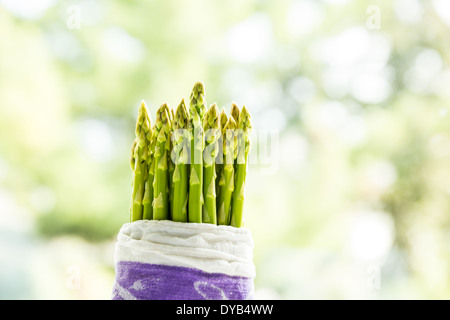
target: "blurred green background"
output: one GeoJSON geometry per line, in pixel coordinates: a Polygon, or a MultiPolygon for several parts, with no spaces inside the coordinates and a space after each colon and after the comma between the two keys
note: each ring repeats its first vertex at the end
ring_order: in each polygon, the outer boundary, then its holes
{"type": "Polygon", "coordinates": [[[449,1],[388,0],[172,1],[117,1],[0,0],[0,299],[110,299],[114,274],[113,263],[114,240],[121,225],[128,221],[131,172],[128,160],[139,103],[144,98],[152,113],[166,100],[172,107],[188,96],[196,80],[205,82],[207,103],[230,109],[232,100],[247,107],[253,116],[254,140],[246,187],[245,218],[255,240],[254,259],[256,267],[255,298],[264,299],[450,299],[450,55],[450,5],[449,1]]]}

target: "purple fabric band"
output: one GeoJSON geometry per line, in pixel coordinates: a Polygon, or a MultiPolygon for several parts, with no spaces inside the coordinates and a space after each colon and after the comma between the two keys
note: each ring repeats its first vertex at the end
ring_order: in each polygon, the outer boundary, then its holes
{"type": "Polygon", "coordinates": [[[116,276],[112,296],[112,300],[128,300],[132,299],[143,300],[237,300],[253,299],[253,288],[253,279],[243,277],[231,276],[219,273],[208,273],[194,268],[160,265],[127,261],[118,261],[115,267],[116,276]]]}

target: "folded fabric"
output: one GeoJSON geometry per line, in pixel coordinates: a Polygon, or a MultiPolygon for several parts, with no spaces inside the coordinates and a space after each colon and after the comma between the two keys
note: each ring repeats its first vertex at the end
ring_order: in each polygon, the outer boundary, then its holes
{"type": "Polygon", "coordinates": [[[112,299],[117,300],[123,299],[154,300],[205,300],[209,299],[218,300],[236,300],[253,299],[254,289],[255,268],[253,262],[253,241],[250,231],[246,228],[237,228],[229,226],[220,226],[203,223],[185,223],[166,220],[139,220],[134,222],[124,224],[119,232],[115,246],[114,260],[115,268],[115,278],[112,295],[112,299]]]}

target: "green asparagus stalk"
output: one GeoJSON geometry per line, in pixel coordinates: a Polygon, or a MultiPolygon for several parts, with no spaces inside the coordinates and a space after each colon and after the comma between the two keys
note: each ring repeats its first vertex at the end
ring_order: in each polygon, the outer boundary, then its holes
{"type": "Polygon", "coordinates": [[[232,208],[231,225],[235,227],[239,227],[243,226],[243,213],[244,191],[248,160],[248,155],[251,145],[250,135],[252,126],[251,123],[251,117],[244,105],[239,116],[237,144],[236,170],[235,187],[235,191],[233,194],[233,201],[232,208]]]}
{"type": "Polygon", "coordinates": [[[168,171],[168,153],[170,149],[170,122],[168,105],[165,102],[157,111],[157,115],[155,125],[156,144],[154,154],[155,168],[155,172],[153,184],[153,193],[154,197],[153,204],[153,219],[158,220],[166,220],[169,218],[168,183],[169,176],[168,171]]]}
{"type": "Polygon", "coordinates": [[[189,202],[188,200],[189,209],[188,214],[189,222],[202,223],[203,191],[203,162],[204,136],[202,125],[203,119],[206,107],[204,83],[198,82],[194,86],[190,98],[190,108],[189,108],[191,120],[191,157],[189,189],[189,202]]]}
{"type": "Polygon", "coordinates": [[[173,189],[174,188],[173,181],[173,176],[175,167],[175,163],[172,161],[171,156],[172,151],[174,144],[173,146],[173,141],[172,137],[174,129],[174,119],[173,108],[170,108],[169,112],[170,118],[169,116],[171,127],[169,133],[169,142],[168,163],[168,172],[169,176],[168,183],[169,196],[168,194],[169,204],[169,219],[172,219],[173,203],[174,194],[173,189]]]}
{"type": "Polygon", "coordinates": [[[132,192],[130,199],[129,213],[129,217],[130,221],[134,221],[133,218],[133,210],[134,206],[135,192],[134,188],[135,186],[135,182],[134,182],[136,178],[135,169],[136,161],[135,154],[135,150],[137,147],[137,140],[135,139],[132,146],[131,150],[130,163],[132,169],[133,177],[131,182],[132,192]]]}
{"type": "Polygon", "coordinates": [[[132,146],[131,150],[130,163],[132,169],[134,172],[135,166],[135,162],[136,160],[134,154],[135,156],[135,149],[137,144],[137,140],[135,139],[132,146]]]}
{"type": "MultiPolygon", "coordinates": [[[[220,131],[221,133],[218,140],[219,148],[218,153],[216,157],[216,191],[218,196],[219,191],[219,187],[222,181],[222,185],[224,183],[223,179],[221,179],[222,175],[223,167],[223,140],[225,135],[224,130],[226,124],[228,120],[226,113],[224,108],[223,107],[219,117],[220,119],[219,123],[220,127],[220,131]]],[[[218,202],[218,198],[217,196],[217,200],[218,202]]]]}
{"type": "Polygon", "coordinates": [[[172,140],[171,138],[173,130],[173,119],[174,117],[173,108],[170,108],[166,102],[164,105],[166,109],[169,116],[169,129],[168,138],[166,141],[165,148],[167,151],[167,155],[168,177],[168,186],[166,190],[168,202],[168,219],[171,219],[171,208],[173,200],[173,192],[172,187],[173,189],[172,179],[174,168],[174,164],[171,160],[170,156],[172,148],[172,140]]]}
{"type": "Polygon", "coordinates": [[[148,150],[149,150],[149,156],[147,160],[147,167],[148,173],[146,181],[143,202],[143,219],[152,220],[153,218],[153,196],[154,194],[153,185],[155,169],[154,152],[156,143],[155,126],[153,126],[150,136],[150,142],[148,150]]]}
{"type": "Polygon", "coordinates": [[[203,222],[213,224],[217,224],[216,195],[216,173],[215,169],[216,155],[217,157],[219,147],[218,142],[220,134],[220,125],[219,110],[216,104],[213,104],[208,110],[203,120],[203,127],[205,134],[205,145],[203,161],[204,160],[203,168],[204,172],[203,191],[204,204],[203,209],[203,222]]]}
{"type": "Polygon", "coordinates": [[[234,161],[236,153],[237,139],[235,132],[237,125],[233,117],[229,117],[223,131],[224,138],[223,139],[223,144],[224,162],[220,184],[219,198],[217,206],[218,214],[218,225],[230,225],[230,208],[232,196],[234,189],[234,161]]]}
{"type": "Polygon", "coordinates": [[[188,129],[189,121],[189,115],[183,98],[178,106],[174,115],[173,148],[171,157],[175,166],[172,178],[173,190],[172,221],[187,222],[188,218],[187,206],[188,202],[188,187],[189,183],[188,176],[189,172],[188,159],[190,155],[189,146],[190,148],[190,137],[188,129]]]}
{"type": "Polygon", "coordinates": [[[145,102],[142,101],[139,109],[136,123],[134,149],[132,159],[134,159],[133,172],[132,203],[130,207],[130,221],[134,221],[142,219],[143,215],[143,201],[145,190],[145,185],[147,177],[147,163],[149,143],[149,138],[151,135],[151,122],[145,102]]]}

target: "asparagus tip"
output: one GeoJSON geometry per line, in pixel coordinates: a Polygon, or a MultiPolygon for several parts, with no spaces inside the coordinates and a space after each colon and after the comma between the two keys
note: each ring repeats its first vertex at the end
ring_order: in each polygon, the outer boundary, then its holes
{"type": "Polygon", "coordinates": [[[223,130],[224,129],[226,124],[228,120],[227,114],[226,113],[225,108],[222,108],[222,110],[220,114],[220,128],[223,130]]]}
{"type": "Polygon", "coordinates": [[[219,119],[219,111],[218,107],[216,103],[215,103],[211,105],[207,112],[205,119],[207,119],[210,124],[211,124],[219,119]]]}
{"type": "Polygon", "coordinates": [[[239,116],[238,125],[239,128],[242,129],[249,129],[252,127],[251,122],[251,116],[247,109],[244,105],[239,116]]]}
{"type": "Polygon", "coordinates": [[[191,114],[191,119],[197,123],[202,120],[206,109],[205,94],[205,88],[203,83],[201,82],[197,82],[194,86],[191,93],[190,100],[190,107],[189,111],[191,114]]]}
{"type": "MultiPolygon", "coordinates": [[[[184,99],[184,97],[179,104],[176,110],[174,115],[174,119],[173,128],[176,129],[187,129],[189,126],[189,114],[186,107],[184,99]]],[[[178,132],[177,135],[178,137],[178,132]]]]}
{"type": "Polygon", "coordinates": [[[195,97],[196,99],[199,94],[204,95],[205,95],[205,87],[203,83],[204,82],[197,81],[199,82],[196,82],[193,88],[192,93],[195,97]]]}
{"type": "Polygon", "coordinates": [[[227,122],[224,128],[226,130],[230,129],[232,130],[237,129],[237,124],[233,117],[229,117],[227,122]]]}
{"type": "Polygon", "coordinates": [[[239,118],[240,112],[239,107],[233,102],[231,108],[231,114],[233,118],[234,118],[237,123],[239,118]]]}

